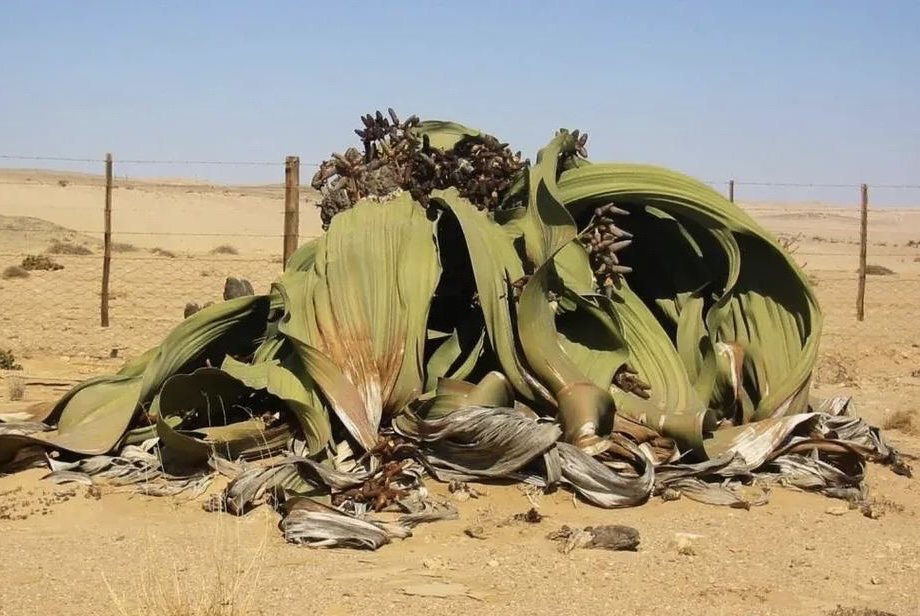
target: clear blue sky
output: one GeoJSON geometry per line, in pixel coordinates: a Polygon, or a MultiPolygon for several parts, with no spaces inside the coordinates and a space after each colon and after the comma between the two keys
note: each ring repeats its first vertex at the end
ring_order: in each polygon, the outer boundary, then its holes
{"type": "MultiPolygon", "coordinates": [[[[590,158],[662,164],[710,180],[920,184],[920,3],[915,0],[813,0],[657,2],[569,1],[373,2],[4,0],[0,4],[0,154],[94,157],[111,150],[118,158],[278,160],[291,153],[312,164],[352,142],[360,113],[393,105],[401,113],[454,120],[490,131],[531,156],[561,126],[588,131],[590,158]]],[[[242,182],[276,179],[275,168],[120,167],[117,174],[199,177],[242,182]]],[[[890,197],[920,205],[920,190],[890,197]]],[[[798,188],[791,196],[810,199],[812,193],[798,188]]],[[[835,199],[834,192],[825,189],[818,197],[835,199]]]]}

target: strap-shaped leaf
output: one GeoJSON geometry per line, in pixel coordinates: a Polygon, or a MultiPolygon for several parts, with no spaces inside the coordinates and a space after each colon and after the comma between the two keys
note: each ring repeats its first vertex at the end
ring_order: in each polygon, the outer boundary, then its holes
{"type": "Polygon", "coordinates": [[[507,233],[484,213],[479,211],[468,201],[460,197],[455,189],[444,191],[433,191],[431,200],[447,209],[459,222],[471,261],[479,300],[481,306],[490,343],[506,375],[518,393],[528,399],[548,398],[548,392],[527,369],[521,357],[515,332],[511,284],[524,276],[522,264],[507,233]]]}
{"type": "MultiPolygon", "coordinates": [[[[704,316],[708,340],[698,362],[715,362],[717,343],[736,344],[746,367],[741,397],[750,399],[755,407],[748,418],[755,419],[800,412],[807,407],[807,390],[817,350],[822,318],[809,282],[801,270],[772,237],[739,208],[705,185],[680,174],[652,166],[603,164],[587,166],[567,171],[559,179],[559,191],[570,210],[576,212],[595,203],[611,199],[624,207],[655,207],[681,223],[705,230],[711,245],[718,246],[726,266],[725,275],[715,301],[704,316]]],[[[691,366],[691,374],[701,374],[701,366],[691,366]]],[[[689,356],[684,347],[681,353],[686,360],[689,356]]],[[[729,367],[724,361],[722,372],[729,367]]]]}
{"type": "Polygon", "coordinates": [[[386,202],[364,201],[335,218],[328,232],[316,243],[312,269],[302,272],[288,271],[276,285],[284,299],[285,315],[278,330],[292,342],[296,352],[341,419],[362,446],[370,449],[376,442],[377,429],[384,415],[399,412],[421,393],[424,384],[423,357],[430,304],[440,273],[433,226],[422,208],[407,195],[400,195],[386,202]]]}

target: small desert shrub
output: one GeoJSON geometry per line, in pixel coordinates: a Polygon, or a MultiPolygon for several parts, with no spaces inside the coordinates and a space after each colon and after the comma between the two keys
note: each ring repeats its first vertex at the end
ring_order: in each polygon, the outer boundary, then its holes
{"type": "Polygon", "coordinates": [[[216,247],[211,250],[211,254],[219,255],[239,255],[238,250],[234,246],[225,244],[216,247]]]}
{"type": "Polygon", "coordinates": [[[115,252],[135,252],[139,249],[132,244],[128,243],[116,242],[111,243],[111,250],[115,252]]]}
{"type": "Polygon", "coordinates": [[[0,349],[0,369],[5,370],[22,370],[22,366],[17,361],[11,350],[4,350],[0,349]]]}
{"type": "Polygon", "coordinates": [[[91,255],[92,251],[88,247],[64,241],[55,240],[47,250],[47,254],[64,255],[76,255],[80,256],[91,255]]]}
{"type": "Polygon", "coordinates": [[[8,395],[10,401],[19,401],[23,399],[25,392],[25,381],[18,377],[11,377],[8,381],[8,395]]]}
{"type": "Polygon", "coordinates": [[[5,280],[16,279],[21,279],[29,277],[29,272],[22,267],[17,265],[13,265],[15,266],[10,266],[5,269],[2,274],[2,278],[5,280]]]}
{"type": "Polygon", "coordinates": [[[778,241],[783,250],[789,254],[795,254],[798,248],[802,238],[802,234],[793,235],[785,234],[780,234],[778,237],[778,241]]]}
{"type": "Polygon", "coordinates": [[[892,413],[885,417],[882,426],[884,430],[897,430],[904,433],[913,434],[920,432],[920,420],[914,412],[905,409],[901,409],[892,413]]]}
{"type": "Polygon", "coordinates": [[[68,181],[64,179],[60,179],[57,184],[61,187],[66,187],[70,184],[69,183],[68,181]]]}
{"type": "Polygon", "coordinates": [[[896,273],[887,267],[875,264],[868,264],[866,267],[866,275],[878,275],[882,276],[887,275],[892,275],[896,273]]]}
{"type": "Polygon", "coordinates": [[[27,255],[23,260],[21,264],[22,268],[28,271],[34,271],[38,270],[45,271],[54,271],[63,269],[63,266],[57,263],[45,255],[27,255]]]}
{"type": "Polygon", "coordinates": [[[158,248],[152,248],[150,252],[155,255],[167,258],[175,258],[176,254],[171,251],[156,247],[158,248]]]}
{"type": "Polygon", "coordinates": [[[906,244],[907,247],[920,247],[920,240],[909,240],[906,244]]]}

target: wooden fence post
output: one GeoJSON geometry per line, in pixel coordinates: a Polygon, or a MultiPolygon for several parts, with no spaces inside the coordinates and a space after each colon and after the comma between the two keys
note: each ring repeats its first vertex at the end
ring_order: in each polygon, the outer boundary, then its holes
{"type": "Polygon", "coordinates": [[[104,215],[104,245],[101,300],[101,327],[109,327],[109,292],[111,261],[111,219],[113,176],[113,158],[111,153],[107,153],[105,159],[105,192],[104,215]]]}
{"type": "Polygon", "coordinates": [[[300,163],[299,157],[293,156],[287,156],[285,163],[285,193],[284,226],[283,267],[286,267],[288,260],[296,250],[298,245],[299,221],[299,185],[300,163]]]}
{"type": "Polygon", "coordinates": [[[730,202],[734,203],[734,191],[735,183],[734,179],[730,179],[729,181],[728,190],[728,198],[730,202]]]}
{"type": "Polygon", "coordinates": [[[860,221],[860,243],[857,298],[857,321],[864,321],[865,312],[866,261],[867,257],[867,229],[868,207],[868,188],[866,184],[861,184],[860,189],[861,204],[860,221]]]}

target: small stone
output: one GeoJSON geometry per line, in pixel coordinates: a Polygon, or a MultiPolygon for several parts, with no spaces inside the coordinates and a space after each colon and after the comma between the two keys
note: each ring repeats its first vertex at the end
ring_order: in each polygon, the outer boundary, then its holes
{"type": "Polygon", "coordinates": [[[238,279],[234,277],[226,277],[223,295],[224,301],[246,296],[254,295],[253,287],[249,281],[244,279],[238,279]]]}
{"type": "Polygon", "coordinates": [[[827,508],[825,511],[826,514],[836,516],[843,516],[849,511],[848,507],[840,505],[835,505],[827,508]]]}
{"type": "Polygon", "coordinates": [[[499,566],[499,562],[497,560],[493,559],[487,562],[488,566],[493,568],[499,566]]]}
{"type": "Polygon", "coordinates": [[[666,502],[675,501],[681,499],[681,492],[673,488],[668,487],[663,490],[661,494],[661,499],[666,502]]]}
{"type": "Polygon", "coordinates": [[[485,540],[486,538],[486,534],[484,528],[480,526],[464,528],[464,534],[469,537],[474,539],[485,540]]]}
{"type": "Polygon", "coordinates": [[[597,549],[604,549],[618,551],[636,551],[641,542],[639,530],[632,527],[621,525],[601,525],[603,526],[587,527],[585,530],[591,533],[591,541],[586,547],[597,549]]]}
{"type": "Polygon", "coordinates": [[[201,309],[198,304],[193,302],[186,303],[183,313],[184,317],[187,318],[191,316],[197,312],[201,309]]]}
{"type": "Polygon", "coordinates": [[[878,577],[874,576],[870,578],[870,583],[873,585],[878,585],[882,583],[881,579],[878,577]]]}

